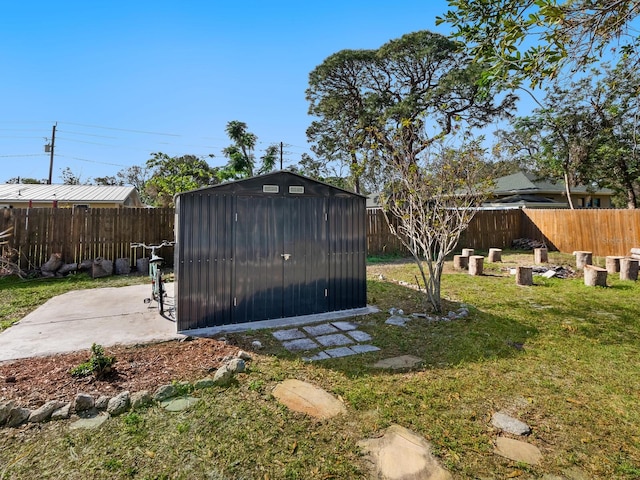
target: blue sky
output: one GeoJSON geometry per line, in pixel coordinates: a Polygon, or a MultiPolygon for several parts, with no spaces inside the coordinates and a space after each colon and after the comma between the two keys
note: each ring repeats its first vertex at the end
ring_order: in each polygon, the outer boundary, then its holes
{"type": "Polygon", "coordinates": [[[295,163],[308,148],[305,132],[311,121],[305,96],[309,72],[330,55],[342,49],[378,48],[387,41],[413,31],[425,29],[446,33],[445,27],[435,27],[435,17],[448,9],[445,0],[413,0],[398,2],[375,0],[306,2],[294,1],[271,1],[222,2],[211,0],[157,1],[137,0],[98,2],[68,0],[50,2],[32,1],[5,1],[0,8],[0,183],[17,176],[47,179],[50,159],[43,147],[57,121],[53,182],[60,183],[61,169],[68,167],[83,180],[114,174],[124,167],[144,164],[152,152],[160,151],[172,155],[216,155],[210,162],[213,167],[227,162],[220,151],[230,144],[224,129],[229,120],[243,121],[258,138],[258,156],[268,144],[285,142],[285,165],[295,163]]]}

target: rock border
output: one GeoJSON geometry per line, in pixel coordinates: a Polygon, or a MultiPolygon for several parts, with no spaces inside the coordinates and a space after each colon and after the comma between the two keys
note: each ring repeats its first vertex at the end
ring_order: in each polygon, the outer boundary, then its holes
{"type": "Polygon", "coordinates": [[[153,394],[146,390],[135,392],[123,391],[113,397],[101,396],[97,398],[85,393],[78,393],[72,401],[65,402],[58,400],[47,401],[39,408],[32,410],[20,406],[13,400],[0,399],[0,428],[15,428],[28,423],[39,423],[69,419],[75,415],[80,418],[91,416],[104,411],[110,416],[117,416],[131,410],[135,410],[157,404],[172,398],[178,397],[194,390],[209,388],[216,386],[229,386],[235,374],[246,372],[246,362],[253,360],[249,354],[241,350],[235,356],[228,359],[216,372],[213,377],[208,377],[195,381],[192,385],[188,382],[177,382],[158,386],[153,394]]]}

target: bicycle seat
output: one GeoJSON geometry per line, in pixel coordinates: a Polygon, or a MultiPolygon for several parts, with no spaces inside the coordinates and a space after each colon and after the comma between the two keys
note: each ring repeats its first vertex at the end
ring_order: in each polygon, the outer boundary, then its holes
{"type": "Polygon", "coordinates": [[[153,255],[150,260],[149,263],[159,263],[163,262],[163,258],[157,255],[153,255]]]}

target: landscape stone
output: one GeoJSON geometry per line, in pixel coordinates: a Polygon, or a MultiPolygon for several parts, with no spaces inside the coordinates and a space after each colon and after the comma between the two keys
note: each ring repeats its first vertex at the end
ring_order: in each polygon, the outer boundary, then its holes
{"type": "Polygon", "coordinates": [[[1,426],[6,422],[9,417],[10,412],[13,407],[14,409],[15,403],[13,400],[7,400],[5,401],[0,401],[0,426],[1,426]]]}
{"type": "Polygon", "coordinates": [[[134,392],[130,397],[131,408],[134,410],[142,408],[148,406],[152,404],[153,400],[150,394],[147,390],[141,390],[143,391],[134,392]]]}
{"type": "Polygon", "coordinates": [[[306,338],[305,333],[300,330],[296,328],[295,329],[281,330],[276,331],[272,334],[276,339],[280,341],[291,340],[306,338]]]}
{"type": "Polygon", "coordinates": [[[333,334],[339,331],[336,327],[330,324],[323,324],[319,325],[302,327],[309,335],[313,336],[326,335],[333,334]]]}
{"type": "Polygon", "coordinates": [[[262,343],[260,341],[256,340],[252,342],[252,347],[256,349],[262,349],[263,347],[262,343]]]}
{"type": "Polygon", "coordinates": [[[99,414],[91,416],[85,418],[81,418],[70,424],[69,428],[72,430],[81,429],[93,429],[97,428],[103,424],[109,418],[109,414],[105,412],[100,412],[99,414]]]}
{"type": "Polygon", "coordinates": [[[242,373],[245,371],[246,367],[245,361],[239,358],[235,358],[231,360],[230,360],[227,365],[230,370],[235,374],[236,373],[242,373]]]}
{"type": "Polygon", "coordinates": [[[102,395],[95,401],[95,408],[99,410],[106,410],[108,406],[108,403],[111,398],[110,396],[102,395]]]}
{"type": "Polygon", "coordinates": [[[70,417],[72,402],[68,402],[59,408],[54,411],[51,416],[51,420],[57,421],[58,420],[68,419],[70,417]]]}
{"type": "Polygon", "coordinates": [[[8,417],[6,421],[6,426],[11,428],[16,427],[27,421],[31,413],[31,410],[17,406],[10,409],[8,417]]]}
{"type": "Polygon", "coordinates": [[[95,402],[94,398],[90,395],[82,393],[76,395],[74,402],[74,408],[76,412],[85,411],[95,407],[95,402]]]}
{"type": "Polygon", "coordinates": [[[63,406],[64,402],[56,400],[52,400],[47,402],[43,405],[37,409],[32,411],[27,421],[30,423],[36,423],[45,421],[50,419],[53,412],[63,406]]]}
{"type": "Polygon", "coordinates": [[[289,341],[283,342],[283,346],[288,350],[293,351],[312,350],[320,347],[319,345],[312,340],[307,338],[302,338],[304,339],[300,339],[289,341]]]}
{"type": "Polygon", "coordinates": [[[405,327],[407,322],[410,320],[409,318],[400,316],[391,316],[385,321],[385,325],[386,324],[397,326],[405,327]]]}
{"type": "Polygon", "coordinates": [[[124,391],[109,400],[107,408],[107,412],[112,416],[116,416],[121,414],[128,410],[130,403],[130,391],[124,391]]]}
{"type": "Polygon", "coordinates": [[[115,274],[118,275],[126,275],[130,274],[131,271],[130,262],[129,258],[117,258],[115,262],[115,274]]]}
{"type": "Polygon", "coordinates": [[[231,381],[233,377],[233,372],[228,365],[224,365],[218,369],[215,374],[213,379],[215,384],[219,385],[224,386],[228,385],[231,381]]]}
{"type": "Polygon", "coordinates": [[[368,333],[357,330],[355,330],[347,332],[347,336],[348,335],[358,342],[366,342],[370,341],[372,337],[368,333]]]}
{"type": "Polygon", "coordinates": [[[251,361],[252,359],[251,355],[246,352],[242,350],[241,350],[237,352],[237,357],[245,361],[251,361]]]}
{"type": "Polygon", "coordinates": [[[215,384],[213,378],[209,377],[205,377],[205,378],[197,380],[194,384],[194,388],[197,389],[212,388],[215,384]]]}
{"type": "Polygon", "coordinates": [[[524,463],[531,465],[538,465],[542,459],[542,454],[536,446],[522,441],[504,437],[497,437],[495,453],[511,460],[524,463]]]}
{"type": "Polygon", "coordinates": [[[343,334],[340,333],[338,334],[325,335],[316,337],[316,341],[326,347],[333,346],[339,346],[346,345],[354,343],[352,339],[343,334]]]}
{"type": "Polygon", "coordinates": [[[431,446],[427,440],[411,431],[399,425],[391,425],[382,437],[369,439],[358,442],[358,446],[364,451],[371,466],[373,477],[382,480],[448,480],[453,477],[441,466],[431,452],[431,446]]]}
{"type": "Polygon", "coordinates": [[[392,369],[396,370],[412,368],[424,361],[420,358],[409,355],[404,355],[402,356],[394,357],[386,359],[381,360],[374,364],[374,368],[387,369],[392,369]]]}
{"type": "Polygon", "coordinates": [[[497,412],[492,415],[491,423],[493,426],[513,435],[527,435],[531,433],[531,429],[527,424],[512,417],[503,412],[497,412]]]}
{"type": "Polygon", "coordinates": [[[170,384],[166,384],[158,387],[154,393],[153,398],[156,401],[161,402],[177,395],[177,391],[174,385],[170,384]]]}
{"type": "Polygon", "coordinates": [[[194,397],[188,396],[182,396],[184,397],[172,398],[161,402],[161,406],[166,410],[170,412],[178,412],[183,411],[193,406],[199,402],[199,399],[194,397]]]}
{"type": "Polygon", "coordinates": [[[355,330],[358,326],[358,325],[352,322],[344,321],[336,321],[338,322],[334,322],[331,324],[340,330],[344,331],[355,330]]]}
{"type": "Polygon", "coordinates": [[[272,392],[275,398],[282,404],[294,411],[304,413],[318,419],[328,419],[338,415],[346,413],[346,408],[339,400],[324,390],[306,382],[294,379],[288,379],[276,386],[272,392]]]}
{"type": "Polygon", "coordinates": [[[349,347],[337,347],[339,348],[329,349],[324,351],[333,358],[339,358],[348,356],[356,354],[356,352],[349,347]]]}
{"type": "Polygon", "coordinates": [[[350,347],[350,349],[356,353],[356,354],[365,353],[381,350],[377,347],[372,345],[364,344],[366,345],[355,345],[350,347]]]}

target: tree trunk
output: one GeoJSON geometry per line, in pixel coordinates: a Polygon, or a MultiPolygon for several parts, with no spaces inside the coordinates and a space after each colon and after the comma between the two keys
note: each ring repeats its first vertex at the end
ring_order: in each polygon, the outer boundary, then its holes
{"type": "Polygon", "coordinates": [[[565,190],[570,209],[573,210],[574,208],[573,202],[571,196],[571,188],[570,188],[568,172],[564,171],[565,190]]]}

